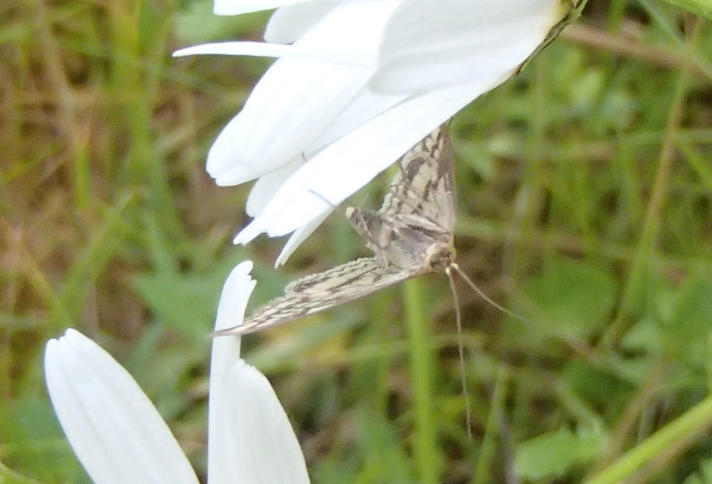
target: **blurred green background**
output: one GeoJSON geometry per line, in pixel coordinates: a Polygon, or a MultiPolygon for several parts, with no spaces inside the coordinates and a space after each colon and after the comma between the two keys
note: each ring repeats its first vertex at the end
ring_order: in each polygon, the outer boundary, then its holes
{"type": "MultiPolygon", "coordinates": [[[[507,318],[461,285],[467,382],[471,390],[474,440],[465,431],[453,303],[443,274],[430,275],[306,320],[244,339],[245,358],[268,375],[285,407],[302,444],[314,483],[504,482],[610,482],[712,483],[712,102],[712,29],[709,20],[669,4],[647,0],[590,1],[579,24],[570,27],[521,74],[457,115],[452,130],[457,153],[458,221],[456,242],[460,266],[495,300],[535,321],[527,324],[507,318]]],[[[161,411],[200,475],[205,475],[207,377],[210,331],[222,281],[236,262],[254,259],[257,284],[251,308],[279,294],[287,281],[366,254],[362,242],[340,216],[334,215],[295,254],[284,269],[271,268],[283,242],[262,238],[245,248],[231,246],[232,235],[248,222],[243,210],[249,187],[217,188],[203,170],[207,150],[222,126],[235,114],[269,61],[251,58],[210,57],[171,59],[172,50],[202,41],[237,38],[259,40],[267,14],[215,18],[207,1],[48,2],[9,0],[0,9],[0,482],[84,482],[88,480],[65,440],[46,397],[41,362],[44,342],[73,326],[97,341],[129,369],[161,411]]],[[[357,204],[378,206],[388,179],[378,179],[353,198],[357,204]]]]}

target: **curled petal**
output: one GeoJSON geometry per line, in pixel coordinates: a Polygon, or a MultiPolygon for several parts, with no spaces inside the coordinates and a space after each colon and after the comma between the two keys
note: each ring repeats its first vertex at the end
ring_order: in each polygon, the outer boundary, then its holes
{"type": "Polygon", "coordinates": [[[107,353],[92,341],[75,330],[69,329],[64,336],[47,343],[44,361],[46,380],[51,400],[64,431],[75,453],[94,482],[109,483],[143,482],[148,483],[198,483],[197,477],[175,439],[155,408],[130,375],[107,353]]]}

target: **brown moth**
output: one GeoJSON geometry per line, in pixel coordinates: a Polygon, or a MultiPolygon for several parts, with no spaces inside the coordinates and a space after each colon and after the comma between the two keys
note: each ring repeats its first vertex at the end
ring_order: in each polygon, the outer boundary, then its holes
{"type": "MultiPolygon", "coordinates": [[[[437,128],[402,156],[398,162],[400,169],[392,181],[382,207],[377,211],[352,207],[346,208],[346,216],[374,253],[374,257],[358,259],[325,271],[303,277],[286,286],[285,294],[260,307],[240,325],[216,332],[215,335],[240,335],[258,331],[316,313],[370,294],[393,284],[421,274],[436,271],[445,271],[450,278],[452,269],[461,274],[470,285],[474,286],[454,263],[455,251],[453,244],[455,215],[454,157],[446,123],[437,128]]],[[[497,305],[475,288],[477,292],[487,300],[497,305]]]]}

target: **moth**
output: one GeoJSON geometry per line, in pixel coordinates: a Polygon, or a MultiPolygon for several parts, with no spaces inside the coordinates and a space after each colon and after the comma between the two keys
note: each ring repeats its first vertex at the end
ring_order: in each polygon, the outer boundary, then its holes
{"type": "Polygon", "coordinates": [[[345,214],[355,229],[365,240],[367,245],[374,253],[373,257],[361,258],[318,273],[306,276],[287,285],[283,295],[260,307],[240,325],[218,331],[215,335],[240,335],[258,331],[326,310],[338,305],[360,298],[417,275],[437,271],[445,271],[454,290],[451,272],[456,271],[485,299],[500,307],[483,294],[455,264],[454,232],[455,208],[454,155],[446,123],[438,127],[407,152],[398,160],[399,170],[392,180],[382,206],[377,211],[354,207],[347,208],[345,214]]]}

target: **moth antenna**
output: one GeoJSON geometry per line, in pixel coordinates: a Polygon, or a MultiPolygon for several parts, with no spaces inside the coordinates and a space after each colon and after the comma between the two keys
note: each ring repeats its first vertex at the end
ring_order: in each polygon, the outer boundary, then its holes
{"type": "Polygon", "coordinates": [[[451,270],[453,264],[450,264],[445,270],[449,283],[455,306],[456,323],[458,338],[458,347],[459,365],[462,390],[465,401],[466,425],[467,429],[468,439],[472,442],[472,429],[471,420],[472,422],[470,397],[467,385],[464,352],[464,347],[462,335],[462,320],[458,294],[456,290],[451,270]]]}
{"type": "Polygon", "coordinates": [[[467,275],[464,271],[462,271],[456,263],[451,263],[448,267],[448,269],[454,269],[460,276],[482,299],[503,313],[519,320],[527,324],[535,324],[535,322],[531,319],[514,312],[508,309],[496,302],[484,293],[467,275]]]}

